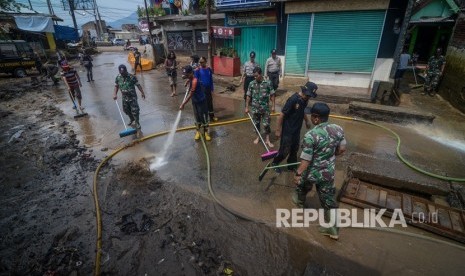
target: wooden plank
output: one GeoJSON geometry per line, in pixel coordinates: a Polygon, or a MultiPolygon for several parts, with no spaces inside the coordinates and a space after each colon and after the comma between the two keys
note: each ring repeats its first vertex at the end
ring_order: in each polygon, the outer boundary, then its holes
{"type": "Polygon", "coordinates": [[[464,227],[462,223],[460,213],[458,212],[453,211],[449,211],[451,220],[452,228],[454,230],[460,232],[465,232],[464,229],[464,227]]]}
{"type": "Polygon", "coordinates": [[[439,208],[438,211],[438,217],[439,223],[442,227],[447,228],[452,228],[451,219],[450,221],[449,213],[448,211],[442,208],[439,208]]]}
{"type": "Polygon", "coordinates": [[[355,198],[358,190],[359,185],[357,183],[353,183],[351,180],[347,185],[346,193],[348,197],[349,196],[355,198]]]}
{"type": "Polygon", "coordinates": [[[386,206],[387,208],[387,201],[386,203],[388,193],[386,191],[382,190],[379,193],[379,199],[378,204],[381,206],[386,206]]]}
{"type": "Polygon", "coordinates": [[[465,243],[465,211],[460,210],[445,206],[440,205],[420,197],[398,192],[355,179],[350,179],[341,190],[340,199],[343,202],[354,205],[361,208],[388,208],[387,212],[385,212],[385,216],[392,217],[392,210],[401,208],[408,223],[414,226],[460,242],[465,243]],[[437,217],[438,223],[434,223],[437,217]],[[353,191],[357,191],[355,195],[353,191]]]}
{"type": "Polygon", "coordinates": [[[416,214],[421,213],[426,214],[428,213],[426,205],[422,202],[415,200],[413,203],[413,212],[418,213],[416,214]]]}
{"type": "Polygon", "coordinates": [[[362,200],[365,201],[366,197],[367,189],[367,185],[361,184],[359,186],[359,190],[357,194],[356,199],[362,200]]]}
{"type": "Polygon", "coordinates": [[[386,208],[391,209],[391,210],[399,208],[401,205],[402,200],[400,195],[388,195],[386,201],[386,208]]]}
{"type": "MultiPolygon", "coordinates": [[[[372,187],[367,187],[366,192],[366,194],[365,201],[374,204],[378,204],[379,201],[380,191],[379,189],[375,189],[372,187]]],[[[379,205],[382,207],[384,207],[384,205],[379,205]]]]}
{"type": "Polygon", "coordinates": [[[402,201],[403,203],[402,210],[405,216],[406,215],[411,216],[412,212],[412,201],[410,196],[408,195],[403,195],[403,199],[402,201]]]}

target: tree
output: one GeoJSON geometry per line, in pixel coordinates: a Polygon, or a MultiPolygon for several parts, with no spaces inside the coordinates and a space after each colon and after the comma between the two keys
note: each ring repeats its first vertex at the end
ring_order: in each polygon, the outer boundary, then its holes
{"type": "Polygon", "coordinates": [[[0,0],[0,10],[7,11],[19,12],[21,7],[26,7],[24,4],[18,3],[17,4],[15,0],[0,0]]]}

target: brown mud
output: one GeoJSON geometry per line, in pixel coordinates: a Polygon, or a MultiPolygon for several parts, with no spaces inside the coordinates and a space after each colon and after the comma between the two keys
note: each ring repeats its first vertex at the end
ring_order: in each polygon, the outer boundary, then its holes
{"type": "MultiPolygon", "coordinates": [[[[92,275],[95,266],[96,232],[95,212],[93,197],[92,177],[100,161],[95,159],[93,150],[82,146],[62,111],[58,109],[50,86],[32,87],[28,81],[16,79],[1,79],[2,87],[0,94],[0,149],[0,180],[2,191],[0,198],[0,275],[92,275]]],[[[192,193],[173,183],[164,182],[148,170],[147,162],[143,160],[115,168],[111,163],[101,170],[98,194],[103,218],[103,245],[101,269],[103,275],[232,275],[265,275],[282,274],[301,275],[305,270],[329,273],[327,269],[314,264],[307,267],[307,258],[291,259],[290,255],[303,245],[288,235],[265,226],[238,219],[202,195],[192,193]]]]}

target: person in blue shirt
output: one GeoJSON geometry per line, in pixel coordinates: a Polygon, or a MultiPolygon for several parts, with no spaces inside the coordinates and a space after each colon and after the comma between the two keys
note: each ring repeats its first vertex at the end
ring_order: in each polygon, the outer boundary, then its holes
{"type": "Polygon", "coordinates": [[[210,120],[214,122],[219,120],[214,115],[213,101],[212,94],[214,89],[213,80],[213,74],[211,69],[207,66],[205,57],[201,57],[199,61],[200,66],[194,71],[194,75],[199,81],[200,88],[205,92],[206,98],[210,120]]]}
{"type": "Polygon", "coordinates": [[[209,123],[208,116],[208,109],[207,105],[206,96],[203,90],[200,85],[200,81],[198,79],[194,74],[194,72],[191,66],[189,65],[182,68],[182,78],[187,80],[187,84],[189,88],[189,94],[180,106],[180,110],[183,110],[188,101],[192,98],[192,101],[195,118],[195,122],[197,130],[194,139],[199,140],[202,134],[200,132],[201,127],[203,127],[205,140],[210,141],[211,138],[208,132],[208,127],[209,123]]]}

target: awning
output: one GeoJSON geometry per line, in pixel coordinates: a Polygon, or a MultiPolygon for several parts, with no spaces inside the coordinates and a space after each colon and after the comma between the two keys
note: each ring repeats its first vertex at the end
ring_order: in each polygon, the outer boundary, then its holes
{"type": "Polygon", "coordinates": [[[57,40],[72,41],[78,41],[79,39],[79,35],[75,28],[65,26],[55,25],[54,24],[55,33],[55,37],[57,40]]]}
{"type": "Polygon", "coordinates": [[[16,15],[14,16],[17,27],[22,30],[34,32],[45,32],[54,33],[55,31],[53,25],[53,23],[52,18],[45,16],[18,16],[16,15]]]}

